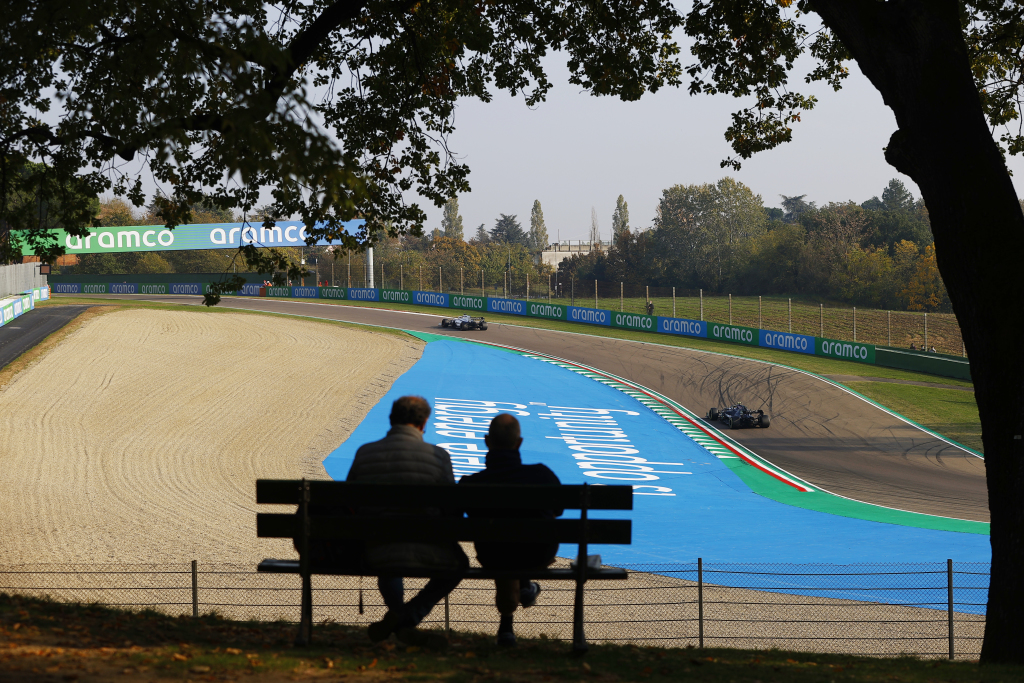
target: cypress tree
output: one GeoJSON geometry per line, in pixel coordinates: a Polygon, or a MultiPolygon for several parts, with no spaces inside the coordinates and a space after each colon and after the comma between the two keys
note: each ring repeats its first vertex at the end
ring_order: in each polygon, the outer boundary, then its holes
{"type": "Polygon", "coordinates": [[[548,235],[541,206],[539,200],[535,200],[532,208],[530,222],[530,248],[536,251],[543,251],[548,245],[548,235]]]}

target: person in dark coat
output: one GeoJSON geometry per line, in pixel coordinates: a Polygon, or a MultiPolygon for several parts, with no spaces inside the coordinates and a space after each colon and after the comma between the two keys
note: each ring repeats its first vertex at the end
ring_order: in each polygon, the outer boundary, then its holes
{"type": "MultiPolygon", "coordinates": [[[[553,563],[558,549],[557,542],[519,543],[477,542],[475,546],[478,560],[485,569],[523,569],[523,579],[495,579],[496,605],[501,616],[497,639],[499,645],[514,646],[516,642],[513,627],[514,612],[520,604],[525,608],[534,605],[541,590],[540,584],[528,579],[530,569],[542,569],[553,563]]],[[[462,478],[459,485],[506,484],[559,485],[561,480],[544,464],[522,465],[519,449],[523,441],[518,420],[510,414],[500,414],[491,421],[485,442],[488,447],[484,470],[462,478]]],[[[510,516],[554,519],[562,514],[564,510],[467,510],[469,516],[499,517],[510,516]]]]}
{"type": "MultiPolygon", "coordinates": [[[[395,632],[403,642],[437,648],[447,645],[447,640],[440,633],[415,631],[416,627],[435,605],[458,585],[469,561],[457,543],[381,543],[367,542],[363,560],[367,568],[380,571],[378,587],[388,609],[384,619],[368,626],[368,636],[375,642],[382,641],[395,632]],[[387,571],[409,567],[419,567],[450,572],[448,576],[432,578],[409,602],[405,604],[403,577],[387,571]]],[[[404,396],[394,402],[390,416],[391,428],[384,439],[361,446],[357,451],[346,479],[350,482],[390,484],[455,484],[450,456],[443,448],[424,442],[423,432],[431,411],[426,399],[414,396],[404,396]]],[[[420,510],[399,509],[389,512],[385,500],[381,507],[363,510],[366,514],[383,515],[438,515],[446,513],[436,507],[420,510]]]]}

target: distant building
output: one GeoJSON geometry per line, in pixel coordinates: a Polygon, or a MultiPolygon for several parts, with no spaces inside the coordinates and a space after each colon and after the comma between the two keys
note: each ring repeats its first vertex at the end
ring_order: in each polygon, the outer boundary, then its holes
{"type": "Polygon", "coordinates": [[[539,265],[549,265],[557,269],[559,263],[574,253],[588,254],[592,251],[598,251],[605,252],[610,248],[612,243],[607,241],[594,242],[581,240],[565,240],[553,243],[540,253],[537,261],[539,265]]]}
{"type": "MultiPolygon", "coordinates": [[[[71,254],[67,254],[62,256],[58,257],[54,265],[61,266],[70,266],[77,265],[79,260],[77,255],[71,254]]],[[[41,261],[40,257],[32,255],[33,256],[22,256],[22,263],[36,263],[41,261]]]]}

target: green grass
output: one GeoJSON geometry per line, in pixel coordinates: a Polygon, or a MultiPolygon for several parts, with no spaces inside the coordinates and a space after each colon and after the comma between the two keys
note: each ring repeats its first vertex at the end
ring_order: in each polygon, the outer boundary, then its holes
{"type": "Polygon", "coordinates": [[[846,385],[858,392],[912,420],[979,452],[983,452],[979,412],[973,392],[949,389],[874,382],[851,382],[846,385]]]}
{"type": "Polygon", "coordinates": [[[568,643],[544,639],[521,639],[517,649],[497,649],[491,635],[454,632],[448,652],[435,653],[389,641],[373,645],[362,629],[331,624],[315,627],[313,646],[299,649],[291,645],[296,630],[292,624],[231,621],[212,615],[174,618],[150,611],[132,612],[0,594],[0,665],[7,680],[40,680],[49,673],[53,680],[119,680],[131,683],[166,679],[280,681],[306,679],[337,681],[431,681],[458,683],[481,681],[661,682],[685,680],[706,683],[897,681],[919,683],[963,681],[1011,681],[1024,679],[1024,666],[903,657],[877,658],[767,650],[672,648],[593,644],[584,658],[570,656],[568,643]]]}

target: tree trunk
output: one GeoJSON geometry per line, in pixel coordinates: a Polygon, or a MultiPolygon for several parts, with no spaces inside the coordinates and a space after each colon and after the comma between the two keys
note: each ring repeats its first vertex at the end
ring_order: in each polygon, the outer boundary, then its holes
{"type": "MultiPolygon", "coordinates": [[[[931,217],[938,265],[963,334],[981,417],[991,517],[992,568],[982,662],[1024,662],[1024,630],[1017,624],[1024,611],[1024,447],[1021,436],[1024,431],[1024,303],[1020,297],[1024,264],[1024,217],[1007,170],[984,117],[970,65],[956,0],[896,0],[884,3],[867,0],[819,0],[812,6],[841,41],[896,115],[898,126],[885,153],[888,162],[918,183],[931,217]]],[[[940,548],[936,560],[944,559],[940,548]]]]}

